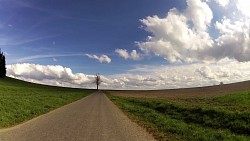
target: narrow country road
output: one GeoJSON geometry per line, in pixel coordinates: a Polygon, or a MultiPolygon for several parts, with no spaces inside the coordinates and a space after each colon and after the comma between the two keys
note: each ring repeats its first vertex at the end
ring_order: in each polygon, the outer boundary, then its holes
{"type": "Polygon", "coordinates": [[[16,126],[11,128],[5,129],[0,130],[0,141],[106,141],[146,141],[154,140],[154,138],[146,132],[143,128],[139,127],[136,123],[130,121],[102,92],[96,92],[80,100],[70,104],[62,107],[46,114],[33,119],[25,123],[16,126]]]}

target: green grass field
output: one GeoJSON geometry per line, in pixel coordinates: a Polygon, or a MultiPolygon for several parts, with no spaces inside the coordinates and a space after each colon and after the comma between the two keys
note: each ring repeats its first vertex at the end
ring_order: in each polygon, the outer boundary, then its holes
{"type": "Polygon", "coordinates": [[[6,77],[6,78],[0,80],[0,128],[9,127],[25,121],[40,115],[48,112],[54,109],[82,98],[95,91],[93,90],[88,90],[68,88],[56,87],[35,84],[18,80],[11,78],[6,77]]]}
{"type": "Polygon", "coordinates": [[[156,138],[160,140],[190,140],[195,141],[202,140],[206,141],[223,140],[250,140],[250,92],[242,92],[244,93],[231,94],[214,98],[200,98],[165,100],[154,99],[132,98],[128,98],[113,96],[108,94],[109,98],[115,103],[123,110],[133,119],[153,133],[156,138]]]}

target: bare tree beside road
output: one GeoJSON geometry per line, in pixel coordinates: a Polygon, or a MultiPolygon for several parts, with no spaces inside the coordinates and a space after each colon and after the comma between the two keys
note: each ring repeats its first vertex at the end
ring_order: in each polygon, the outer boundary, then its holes
{"type": "Polygon", "coordinates": [[[97,87],[97,90],[99,90],[99,86],[101,83],[101,78],[99,74],[100,73],[97,73],[95,78],[95,82],[97,87]]]}

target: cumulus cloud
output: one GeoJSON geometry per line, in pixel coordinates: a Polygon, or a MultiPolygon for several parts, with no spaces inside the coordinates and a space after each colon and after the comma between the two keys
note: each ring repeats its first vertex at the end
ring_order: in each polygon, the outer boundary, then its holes
{"type": "Polygon", "coordinates": [[[202,2],[201,0],[187,0],[187,8],[184,14],[188,19],[192,21],[193,27],[195,30],[202,31],[207,30],[207,27],[210,26],[211,21],[213,17],[213,15],[212,11],[206,2],[202,2]]]}
{"type": "Polygon", "coordinates": [[[233,21],[229,19],[225,18],[220,21],[221,22],[216,22],[215,27],[219,30],[220,34],[220,35],[216,40],[217,44],[212,48],[207,50],[206,53],[211,56],[217,59],[227,58],[236,59],[239,61],[250,61],[250,54],[249,56],[250,50],[250,23],[250,19],[246,21],[233,21]]]}
{"type": "Polygon", "coordinates": [[[198,0],[187,0],[188,6],[184,13],[181,12],[175,8],[171,9],[168,13],[167,17],[163,18],[159,18],[158,16],[150,16],[145,19],[140,20],[144,24],[146,31],[151,32],[152,36],[145,42],[137,42],[137,44],[142,51],[148,54],[152,53],[156,55],[164,58],[170,62],[188,62],[198,60],[198,56],[196,52],[203,49],[212,47],[213,41],[209,35],[206,31],[210,23],[212,18],[212,14],[211,10],[206,3],[198,0]],[[194,26],[189,25],[190,21],[194,26]]]}
{"type": "Polygon", "coordinates": [[[130,54],[126,49],[116,49],[115,52],[119,54],[118,55],[124,58],[125,59],[140,60],[142,58],[140,54],[138,54],[136,50],[132,50],[130,54]]]}
{"type": "Polygon", "coordinates": [[[196,69],[196,73],[197,72],[203,77],[209,79],[216,79],[216,74],[215,76],[214,72],[212,72],[210,68],[207,66],[203,66],[198,69],[196,69]]]}
{"type": "MultiPolygon", "coordinates": [[[[166,17],[161,18],[157,16],[150,16],[140,20],[144,26],[145,30],[151,33],[149,37],[146,41],[136,42],[136,43],[140,50],[146,54],[151,54],[156,55],[162,57],[168,61],[172,63],[181,62],[206,62],[217,61],[226,58],[235,59],[239,61],[250,61],[250,56],[248,55],[250,52],[250,25],[250,19],[248,18],[244,20],[240,19],[238,20],[225,17],[212,24],[213,14],[209,5],[208,2],[201,0],[187,0],[187,6],[185,10],[181,11],[175,8],[169,10],[166,17]],[[210,28],[213,26],[219,33],[218,38],[211,37],[210,34],[211,33],[210,28]]],[[[219,4],[227,4],[227,1],[216,0],[219,4]]],[[[234,3],[235,4],[244,3],[239,0],[234,3]]]]}
{"type": "Polygon", "coordinates": [[[110,59],[107,55],[103,55],[99,56],[95,55],[86,54],[86,56],[92,59],[98,60],[100,63],[110,63],[111,61],[111,57],[110,59]]]}
{"type": "MultiPolygon", "coordinates": [[[[107,76],[101,75],[102,83],[100,86],[103,89],[158,89],[181,88],[203,86],[213,85],[217,85],[221,82],[225,83],[229,83],[242,81],[250,79],[250,62],[241,62],[225,59],[213,64],[207,65],[200,63],[189,65],[160,66],[137,66],[125,73],[120,74],[108,75],[107,76]]],[[[94,79],[95,75],[87,75],[83,73],[73,73],[71,69],[63,66],[45,65],[29,64],[25,63],[23,64],[17,64],[7,65],[7,76],[24,80],[32,82],[51,85],[72,87],[87,88],[95,88],[94,79]]]]}
{"type": "Polygon", "coordinates": [[[245,0],[236,0],[236,5],[239,11],[243,12],[241,13],[243,14],[249,17],[250,17],[250,9],[249,2],[248,2],[245,0]]]}
{"type": "Polygon", "coordinates": [[[123,57],[124,59],[128,59],[129,58],[129,54],[126,49],[116,49],[115,52],[119,54],[119,56],[123,57]]]}

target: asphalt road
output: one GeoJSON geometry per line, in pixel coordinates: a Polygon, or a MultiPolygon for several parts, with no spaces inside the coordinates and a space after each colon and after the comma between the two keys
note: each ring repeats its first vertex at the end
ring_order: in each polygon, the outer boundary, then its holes
{"type": "Polygon", "coordinates": [[[121,110],[116,107],[102,92],[96,92],[80,100],[70,104],[62,107],[46,114],[33,119],[29,121],[11,128],[5,129],[0,130],[0,140],[3,141],[106,141],[146,141],[153,140],[155,139],[142,128],[135,123],[131,121],[123,114],[121,110]]]}

